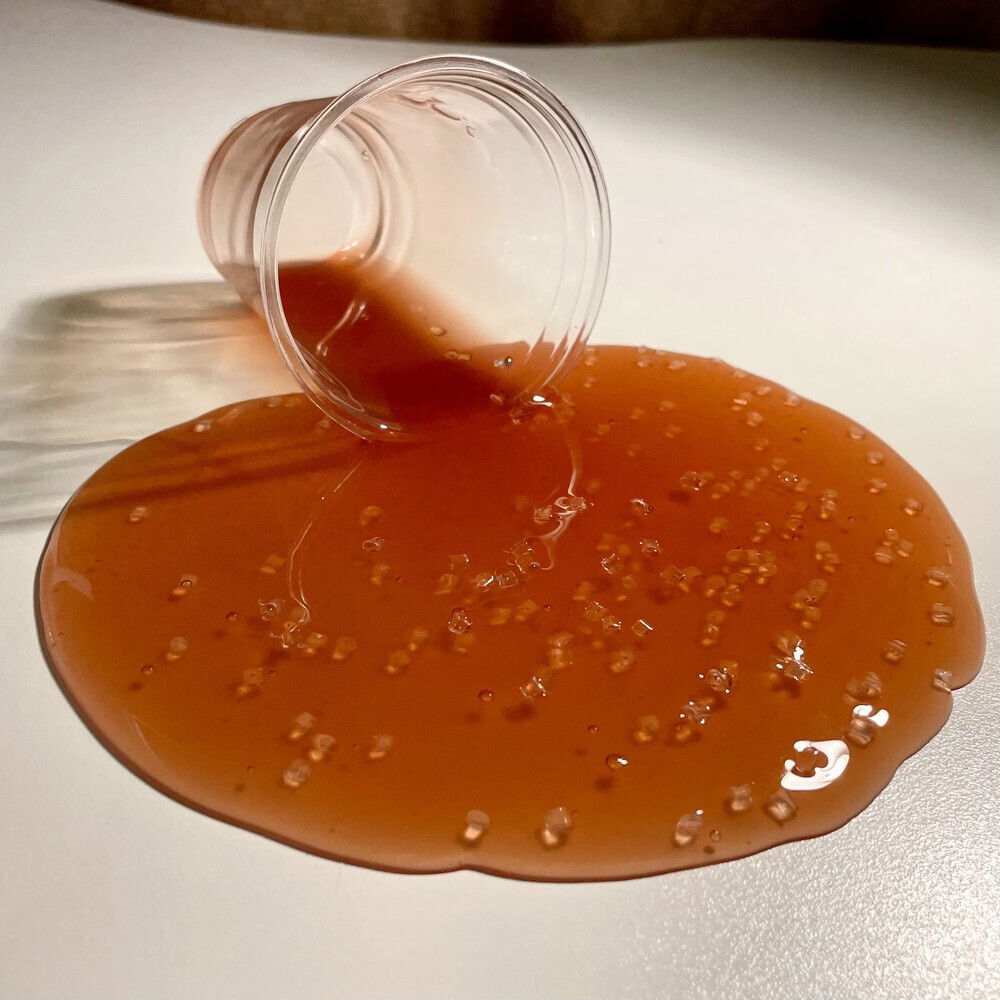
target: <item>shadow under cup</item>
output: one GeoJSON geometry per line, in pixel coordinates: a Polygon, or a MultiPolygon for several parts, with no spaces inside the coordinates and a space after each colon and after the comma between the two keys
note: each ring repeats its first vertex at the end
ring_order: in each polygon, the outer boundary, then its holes
{"type": "Polygon", "coordinates": [[[247,303],[264,317],[288,366],[306,393],[331,417],[362,437],[387,438],[418,435],[440,410],[450,382],[423,376],[456,361],[502,391],[493,394],[501,403],[554,386],[577,361],[601,302],[608,265],[609,217],[603,177],[589,141],[574,118],[548,89],[518,70],[487,58],[443,56],[409,62],[371,77],[338,98],[298,102],[262,111],[236,126],[212,155],[200,192],[199,219],[203,244],[216,267],[247,303]],[[395,385],[407,385],[406,394],[386,390],[386,371],[395,385]],[[412,331],[415,344],[398,343],[400,328],[412,331]],[[438,403],[420,399],[423,384],[438,403]]]}

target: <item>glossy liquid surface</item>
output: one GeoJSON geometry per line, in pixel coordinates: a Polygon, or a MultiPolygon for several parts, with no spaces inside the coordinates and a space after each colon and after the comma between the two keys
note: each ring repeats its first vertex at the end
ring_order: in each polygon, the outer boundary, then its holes
{"type": "Polygon", "coordinates": [[[964,542],[936,494],[897,454],[847,418],[719,361],[633,348],[591,348],[557,399],[510,414],[494,407],[459,408],[446,433],[416,444],[363,444],[335,427],[299,395],[239,403],[143,440],[108,463],[76,495],[53,532],[39,575],[40,612],[50,660],[66,691],[98,736],[139,775],[197,809],[314,852],[367,865],[414,872],[469,867],[516,877],[569,880],[631,877],[718,861],[832,830],[860,811],[948,718],[951,689],[971,681],[982,660],[982,626],[964,542]]]}

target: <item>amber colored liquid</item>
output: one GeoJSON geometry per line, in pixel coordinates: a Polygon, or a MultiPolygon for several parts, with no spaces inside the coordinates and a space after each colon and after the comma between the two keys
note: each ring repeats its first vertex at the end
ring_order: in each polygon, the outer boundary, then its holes
{"type": "MultiPolygon", "coordinates": [[[[75,496],[53,532],[40,572],[39,599],[47,649],[57,677],[94,732],[147,782],[207,813],[322,855],[410,873],[472,868],[516,877],[572,880],[633,877],[733,858],[836,828],[870,803],[901,763],[942,728],[952,704],[948,690],[971,681],[982,661],[983,635],[965,544],[936,494],[896,453],[843,416],[721,362],[629,348],[597,348],[566,381],[561,399],[510,415],[469,396],[445,433],[414,444],[365,444],[340,431],[299,395],[240,403],[142,441],[107,464],[75,496]]],[[[421,381],[392,385],[420,406],[421,381]]],[[[412,346],[416,334],[401,325],[394,335],[412,346]]]]}
{"type": "Polygon", "coordinates": [[[526,342],[491,345],[481,343],[467,318],[457,314],[443,300],[424,291],[410,277],[346,255],[317,265],[286,266],[280,270],[279,281],[285,318],[316,381],[349,406],[359,407],[394,431],[400,428],[411,434],[448,433],[436,427],[442,422],[459,418],[494,399],[501,401],[541,382],[550,357],[544,343],[529,351],[526,342]]]}

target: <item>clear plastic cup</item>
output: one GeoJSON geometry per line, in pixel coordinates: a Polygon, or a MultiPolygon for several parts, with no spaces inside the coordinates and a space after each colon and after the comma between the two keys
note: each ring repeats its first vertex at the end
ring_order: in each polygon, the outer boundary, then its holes
{"type": "MultiPolygon", "coordinates": [[[[371,283],[420,290],[410,299],[417,314],[434,302],[426,321],[433,334],[455,325],[469,350],[501,348],[505,391],[497,397],[508,401],[555,386],[578,359],[599,309],[608,267],[610,224],[603,176],[590,143],[576,120],[548,89],[523,72],[494,60],[462,54],[415,60],[373,76],[337,98],[297,102],[262,111],[238,124],[214,151],[200,191],[199,222],[204,248],[221,274],[267,322],[278,348],[306,394],[333,419],[364,438],[391,438],[422,433],[419,414],[394,412],[361,372],[339,365],[289,320],[282,297],[282,269],[309,262],[348,261],[371,283]]],[[[341,337],[364,318],[364,302],[345,302],[330,324],[329,336],[341,337]]],[[[449,350],[448,336],[430,350],[449,350]]]]}

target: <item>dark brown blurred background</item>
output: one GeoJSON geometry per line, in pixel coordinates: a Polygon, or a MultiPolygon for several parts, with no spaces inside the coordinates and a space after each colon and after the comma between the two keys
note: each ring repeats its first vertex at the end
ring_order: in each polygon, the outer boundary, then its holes
{"type": "Polygon", "coordinates": [[[124,0],[138,6],[169,13],[256,26],[346,34],[446,40],[521,43],[589,43],[701,37],[765,37],[833,39],[1000,49],[1000,0],[124,0]]]}

